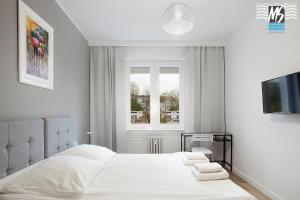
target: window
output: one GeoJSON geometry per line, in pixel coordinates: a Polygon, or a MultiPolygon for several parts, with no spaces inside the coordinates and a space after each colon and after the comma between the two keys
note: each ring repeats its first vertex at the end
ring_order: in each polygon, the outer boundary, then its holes
{"type": "Polygon", "coordinates": [[[180,71],[180,67],[181,63],[177,62],[152,62],[154,63],[149,62],[145,63],[141,62],[136,62],[132,63],[128,63],[128,83],[128,91],[129,97],[128,106],[127,129],[175,129],[182,130],[183,126],[182,97],[182,90],[180,87],[181,80],[180,71]]]}
{"type": "Polygon", "coordinates": [[[144,67],[132,67],[130,70],[130,94],[131,122],[132,124],[136,124],[140,123],[145,124],[149,124],[150,122],[150,68],[144,67]]]}
{"type": "Polygon", "coordinates": [[[179,124],[180,117],[179,104],[179,68],[177,67],[161,67],[160,70],[159,80],[160,86],[160,123],[163,124],[179,124]]]}

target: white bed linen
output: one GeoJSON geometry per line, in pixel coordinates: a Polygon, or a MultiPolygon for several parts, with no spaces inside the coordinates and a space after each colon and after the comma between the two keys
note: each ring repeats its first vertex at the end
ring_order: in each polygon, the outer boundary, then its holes
{"type": "Polygon", "coordinates": [[[211,161],[207,158],[199,160],[193,160],[187,159],[184,155],[182,158],[182,162],[186,165],[194,166],[195,164],[200,163],[208,163],[211,161]]]}
{"type": "Polygon", "coordinates": [[[91,145],[83,144],[66,150],[57,154],[53,155],[54,156],[65,155],[82,157],[103,162],[106,162],[116,155],[116,153],[105,147],[98,146],[96,145],[91,145]]]}
{"type": "Polygon", "coordinates": [[[255,198],[244,190],[229,180],[209,181],[202,182],[195,180],[191,172],[192,167],[187,167],[182,163],[180,154],[141,155],[133,154],[119,154],[114,157],[106,167],[95,179],[85,192],[82,199],[87,200],[97,200],[95,199],[107,200],[190,200],[254,200],[255,198]]]}
{"type": "MultiPolygon", "coordinates": [[[[83,200],[255,200],[255,198],[244,190],[229,180],[207,181],[199,181],[195,180],[191,172],[192,168],[184,165],[181,160],[181,154],[142,155],[134,154],[118,154],[113,159],[108,162],[106,166],[95,178],[87,188],[81,198],[83,200]]],[[[41,198],[37,198],[33,196],[26,197],[16,194],[19,199],[41,200],[41,198]]],[[[45,196],[44,200],[55,200],[45,196]]],[[[0,184],[5,184],[5,179],[0,184]]]]}
{"type": "Polygon", "coordinates": [[[228,179],[229,177],[229,176],[228,172],[224,169],[223,169],[219,172],[202,173],[198,172],[199,171],[195,168],[193,168],[192,171],[192,173],[196,180],[201,181],[206,181],[219,180],[228,179]]]}
{"type": "Polygon", "coordinates": [[[194,165],[195,169],[200,173],[213,173],[222,171],[223,168],[222,167],[219,163],[213,162],[209,163],[198,163],[194,165]]]}
{"type": "Polygon", "coordinates": [[[85,189],[104,167],[105,163],[94,160],[76,156],[56,156],[42,161],[33,168],[13,178],[0,188],[0,199],[10,200],[16,198],[16,194],[22,194],[22,200],[24,197],[30,198],[31,196],[38,197],[42,200],[45,196],[63,199],[80,199],[85,189]]]}

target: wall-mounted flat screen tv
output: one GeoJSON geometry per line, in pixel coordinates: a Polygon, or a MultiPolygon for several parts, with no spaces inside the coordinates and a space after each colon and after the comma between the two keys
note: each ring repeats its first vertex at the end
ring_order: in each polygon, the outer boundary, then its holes
{"type": "Polygon", "coordinates": [[[262,82],[263,105],[263,113],[282,113],[286,114],[291,113],[300,113],[300,72],[295,73],[262,82]]]}

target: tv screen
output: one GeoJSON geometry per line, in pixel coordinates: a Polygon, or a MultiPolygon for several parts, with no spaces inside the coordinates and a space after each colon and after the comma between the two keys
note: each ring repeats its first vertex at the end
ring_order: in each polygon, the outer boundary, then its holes
{"type": "Polygon", "coordinates": [[[300,72],[295,73],[291,74],[285,76],[266,81],[262,82],[263,104],[263,112],[266,113],[300,113],[300,72]]]}

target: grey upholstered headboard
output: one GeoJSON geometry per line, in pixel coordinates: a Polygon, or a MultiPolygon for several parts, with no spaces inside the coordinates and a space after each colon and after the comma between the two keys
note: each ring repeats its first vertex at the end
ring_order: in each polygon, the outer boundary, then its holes
{"type": "Polygon", "coordinates": [[[0,178],[4,177],[24,168],[39,161],[44,159],[44,123],[42,119],[36,119],[32,120],[6,121],[0,121],[0,178]]]}
{"type": "Polygon", "coordinates": [[[58,153],[68,148],[73,147],[73,143],[75,142],[75,139],[73,131],[73,122],[71,118],[65,117],[60,117],[58,118],[45,118],[45,156],[46,158],[56,153],[58,153]]]}

